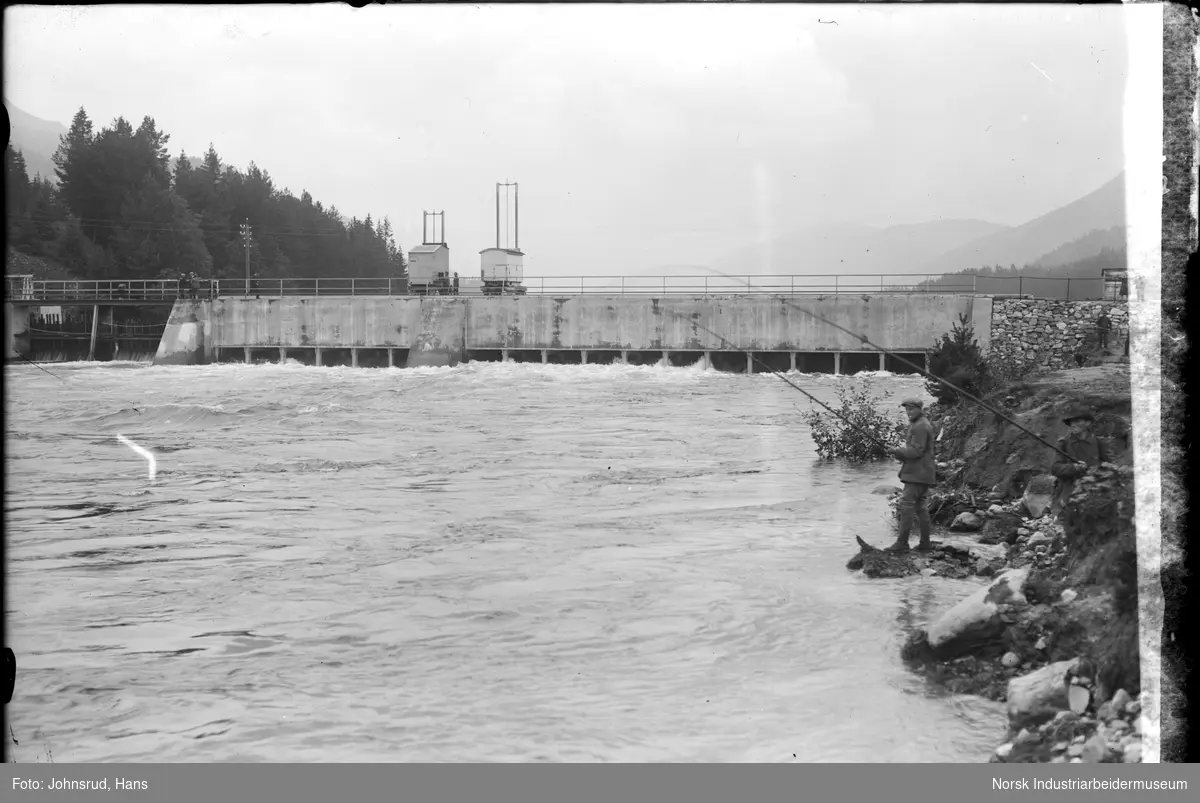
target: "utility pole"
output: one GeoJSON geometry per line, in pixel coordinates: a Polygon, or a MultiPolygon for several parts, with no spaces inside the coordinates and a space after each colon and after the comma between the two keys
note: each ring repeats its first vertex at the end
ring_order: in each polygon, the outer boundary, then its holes
{"type": "Polygon", "coordinates": [[[251,274],[250,263],[250,243],[251,229],[247,217],[245,223],[240,227],[244,241],[246,278],[245,281],[245,296],[249,294],[251,274]]]}

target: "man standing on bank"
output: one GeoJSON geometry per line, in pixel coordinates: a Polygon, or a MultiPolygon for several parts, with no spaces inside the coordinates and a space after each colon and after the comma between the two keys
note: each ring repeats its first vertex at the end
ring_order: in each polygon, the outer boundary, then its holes
{"type": "Polygon", "coordinates": [[[1070,407],[1062,419],[1069,433],[1058,441],[1059,455],[1051,468],[1051,474],[1060,480],[1050,509],[1056,515],[1061,511],[1073,492],[1077,479],[1102,463],[1112,462],[1113,454],[1107,443],[1092,432],[1094,417],[1087,407],[1077,404],[1070,407]],[[1064,455],[1070,455],[1071,459],[1067,459],[1064,455]]]}
{"type": "Polygon", "coordinates": [[[1112,327],[1112,322],[1103,312],[1096,320],[1096,324],[1100,350],[1107,352],[1108,346],[1108,341],[1112,327]]]}
{"type": "Polygon", "coordinates": [[[911,421],[906,444],[891,451],[892,456],[903,462],[898,476],[904,485],[903,495],[899,503],[899,527],[898,540],[886,551],[905,552],[909,550],[908,541],[914,518],[919,526],[920,540],[917,549],[925,552],[932,547],[930,540],[931,524],[927,504],[928,490],[936,483],[934,454],[935,440],[932,426],[925,415],[922,400],[910,397],[901,403],[911,421]]]}

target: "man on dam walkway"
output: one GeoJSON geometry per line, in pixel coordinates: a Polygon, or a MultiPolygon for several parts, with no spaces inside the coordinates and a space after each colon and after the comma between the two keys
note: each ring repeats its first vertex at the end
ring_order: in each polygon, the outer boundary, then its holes
{"type": "Polygon", "coordinates": [[[903,462],[898,476],[905,486],[899,505],[899,531],[897,541],[886,551],[905,552],[909,550],[909,535],[915,518],[919,528],[920,539],[917,549],[922,551],[930,549],[931,522],[927,506],[928,491],[936,482],[934,453],[935,439],[932,427],[923,410],[923,402],[916,398],[907,398],[902,403],[910,421],[910,427],[905,445],[892,450],[891,455],[903,462]]]}

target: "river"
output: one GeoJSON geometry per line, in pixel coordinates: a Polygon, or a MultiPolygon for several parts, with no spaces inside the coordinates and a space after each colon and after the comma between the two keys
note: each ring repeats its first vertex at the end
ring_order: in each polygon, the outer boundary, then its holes
{"type": "MultiPolygon", "coordinates": [[[[932,691],[897,658],[906,627],[925,624],[973,585],[943,579],[869,580],[845,570],[857,533],[878,544],[891,538],[881,484],[898,485],[894,463],[857,467],[818,460],[799,414],[810,402],[771,374],[745,376],[688,368],[475,363],[444,369],[363,369],[265,365],[154,367],[138,363],[64,364],[6,366],[6,518],[9,638],[20,668],[9,716],[19,761],[98,762],[460,762],[986,762],[1007,724],[999,704],[932,691]],[[146,461],[117,439],[118,433],[157,455],[153,482],[146,461]]],[[[920,379],[879,374],[866,380],[892,403],[920,389],[920,379]]],[[[793,374],[791,379],[828,402],[844,377],[793,374]]]]}

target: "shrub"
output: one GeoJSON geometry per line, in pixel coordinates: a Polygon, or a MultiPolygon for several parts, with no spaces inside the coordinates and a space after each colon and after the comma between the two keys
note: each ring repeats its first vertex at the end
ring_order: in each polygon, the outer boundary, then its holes
{"type": "Polygon", "coordinates": [[[888,449],[902,445],[909,424],[895,416],[889,416],[879,409],[882,398],[872,396],[864,382],[848,382],[838,387],[837,391],[840,407],[830,404],[830,408],[837,411],[841,418],[815,406],[801,416],[809,426],[819,456],[823,459],[843,458],[853,462],[863,462],[889,458],[888,449]]]}
{"type": "Polygon", "coordinates": [[[1022,380],[1028,380],[1048,370],[1042,360],[1035,358],[1027,358],[1010,355],[989,354],[984,360],[986,367],[986,380],[982,389],[989,392],[1022,380]]]}
{"type": "Polygon", "coordinates": [[[926,380],[926,390],[936,398],[938,403],[948,407],[958,403],[960,394],[942,381],[946,380],[973,395],[979,395],[988,384],[988,365],[974,336],[973,328],[966,314],[960,314],[958,323],[953,326],[951,333],[944,333],[929,358],[929,372],[932,376],[926,380]]]}

